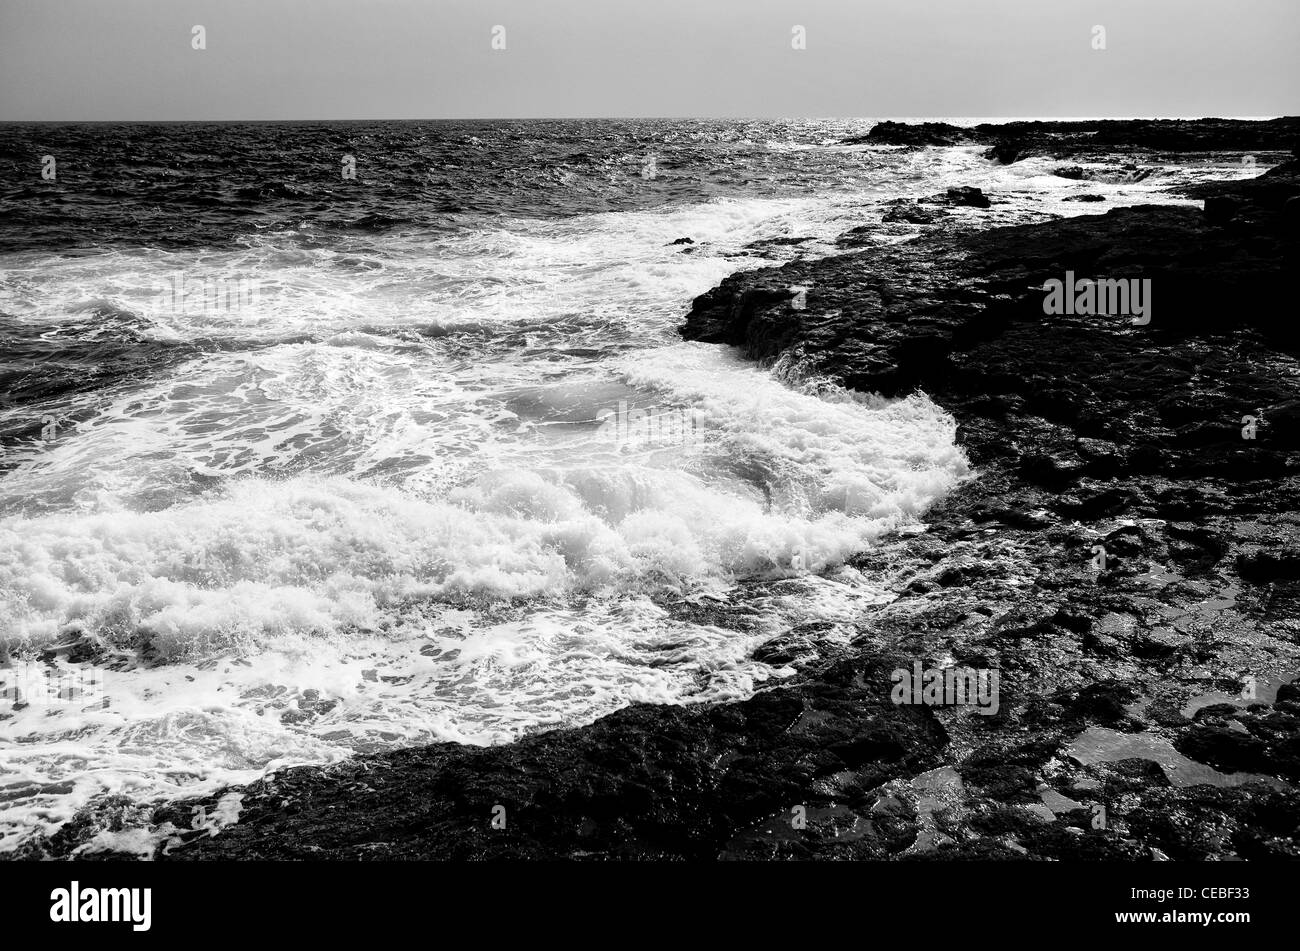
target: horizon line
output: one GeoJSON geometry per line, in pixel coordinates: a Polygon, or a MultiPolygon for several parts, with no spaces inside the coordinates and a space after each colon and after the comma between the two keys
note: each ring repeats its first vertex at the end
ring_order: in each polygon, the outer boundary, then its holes
{"type": "Polygon", "coordinates": [[[175,124],[190,123],[235,124],[309,122],[512,122],[535,121],[777,121],[781,120],[826,121],[934,121],[958,119],[967,120],[978,119],[987,122],[1047,121],[1204,121],[1216,119],[1230,121],[1271,121],[1295,118],[1299,115],[1048,115],[999,116],[998,115],[911,115],[867,116],[831,115],[670,115],[616,116],[611,115],[555,116],[331,117],[221,118],[182,118],[150,119],[128,118],[96,119],[0,119],[0,125],[21,124],[175,124]]]}

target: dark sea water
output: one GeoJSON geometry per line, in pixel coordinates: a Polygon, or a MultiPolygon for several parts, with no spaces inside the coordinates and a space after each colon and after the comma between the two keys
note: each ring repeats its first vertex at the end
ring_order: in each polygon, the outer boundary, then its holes
{"type": "Polygon", "coordinates": [[[878,241],[907,240],[917,227],[880,224],[886,201],[975,184],[996,196],[992,211],[958,210],[974,227],[1091,211],[1063,198],[1089,190],[1116,204],[1156,201],[1189,170],[1167,166],[1141,183],[1064,181],[1044,159],[997,167],[969,148],[909,150],[838,145],[869,121],[0,125],[0,651],[0,691],[40,669],[103,686],[21,705],[0,701],[0,849],[67,820],[78,805],[109,791],[147,800],[248,780],[285,763],[329,762],[357,751],[434,741],[503,743],[530,731],[586,722],[634,701],[677,703],[745,697],[761,682],[793,672],[753,660],[755,646],[797,624],[815,623],[848,640],[861,607],[885,598],[885,582],[843,564],[886,532],[911,525],[969,472],[948,416],[922,394],[891,402],[807,378],[796,364],[761,368],[724,348],[683,342],[676,331],[692,299],[736,270],[835,252],[834,236],[854,226],[878,226],[878,241]],[[736,621],[725,629],[700,620],[703,607],[732,608],[736,621]]]}
{"type": "Polygon", "coordinates": [[[74,249],[105,242],[174,249],[215,246],[239,241],[251,232],[298,232],[308,227],[320,247],[354,232],[381,233],[401,226],[448,234],[495,219],[548,218],[654,209],[669,203],[698,203],[727,196],[776,197],[852,183],[854,174],[871,168],[867,152],[847,164],[842,154],[810,147],[830,145],[871,125],[852,121],[761,122],[653,120],[587,121],[162,124],[7,126],[0,133],[0,168],[6,184],[0,251],[74,249]],[[58,182],[40,180],[38,159],[47,153],[57,157],[58,182]],[[345,181],[340,173],[344,155],[356,158],[356,178],[345,181]],[[799,163],[790,161],[790,150],[802,150],[799,163]],[[652,159],[658,174],[646,175],[652,159]]]}

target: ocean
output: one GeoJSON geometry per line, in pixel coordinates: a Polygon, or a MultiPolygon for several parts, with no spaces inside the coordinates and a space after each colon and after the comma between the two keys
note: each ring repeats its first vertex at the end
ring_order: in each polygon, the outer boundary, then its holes
{"type": "Polygon", "coordinates": [[[1163,190],[1205,170],[1167,162],[1148,178],[1060,179],[1047,158],[996,166],[973,148],[913,150],[842,144],[873,121],[561,121],[0,125],[0,850],[56,829],[95,796],[122,795],[133,802],[206,792],[294,763],[330,763],[359,752],[435,742],[503,744],[535,731],[582,724],[632,703],[693,703],[741,698],[795,670],[754,659],[755,647],[790,628],[813,624],[847,643],[864,608],[889,598],[889,578],[852,567],[852,558],[889,532],[919,530],[928,507],[973,473],[947,414],[920,392],[896,401],[847,391],[791,362],[763,367],[724,347],[683,342],[677,331],[692,300],[735,271],[837,252],[834,237],[855,226],[879,225],[878,241],[906,240],[922,228],[880,223],[888,201],[972,184],[995,196],[992,210],[959,209],[972,228],[1096,211],[1067,197],[1091,192],[1116,205],[1181,201],[1163,190]]]}

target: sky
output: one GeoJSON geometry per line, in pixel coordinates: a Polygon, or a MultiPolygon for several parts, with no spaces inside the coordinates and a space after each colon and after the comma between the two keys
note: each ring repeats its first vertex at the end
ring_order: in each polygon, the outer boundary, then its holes
{"type": "Polygon", "coordinates": [[[257,120],[262,119],[736,116],[987,117],[1268,116],[1300,113],[1300,0],[0,0],[0,120],[257,120]],[[202,25],[206,49],[193,49],[193,27],[202,25]],[[494,27],[504,27],[504,49],[493,49],[494,27]],[[795,27],[803,27],[807,48],[795,49],[795,27]]]}

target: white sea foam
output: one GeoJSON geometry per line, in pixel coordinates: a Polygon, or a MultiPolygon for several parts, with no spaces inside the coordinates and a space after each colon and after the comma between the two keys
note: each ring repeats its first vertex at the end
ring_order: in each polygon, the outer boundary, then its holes
{"type": "Polygon", "coordinates": [[[75,628],[133,645],[144,635],[167,657],[260,643],[268,635],[376,628],[385,611],[408,599],[523,598],[652,586],[661,575],[687,580],[746,577],[783,569],[796,549],[815,552],[821,564],[834,564],[901,521],[915,516],[966,472],[949,418],[922,396],[894,402],[832,399],[799,393],[719,349],[685,344],[638,355],[631,383],[652,379],[676,399],[695,403],[705,422],[698,445],[621,455],[590,426],[567,441],[499,453],[498,464],[442,497],[334,476],[231,479],[208,493],[151,512],[128,509],[9,518],[0,524],[0,591],[4,592],[3,642],[7,646],[41,645],[75,628]]]}

